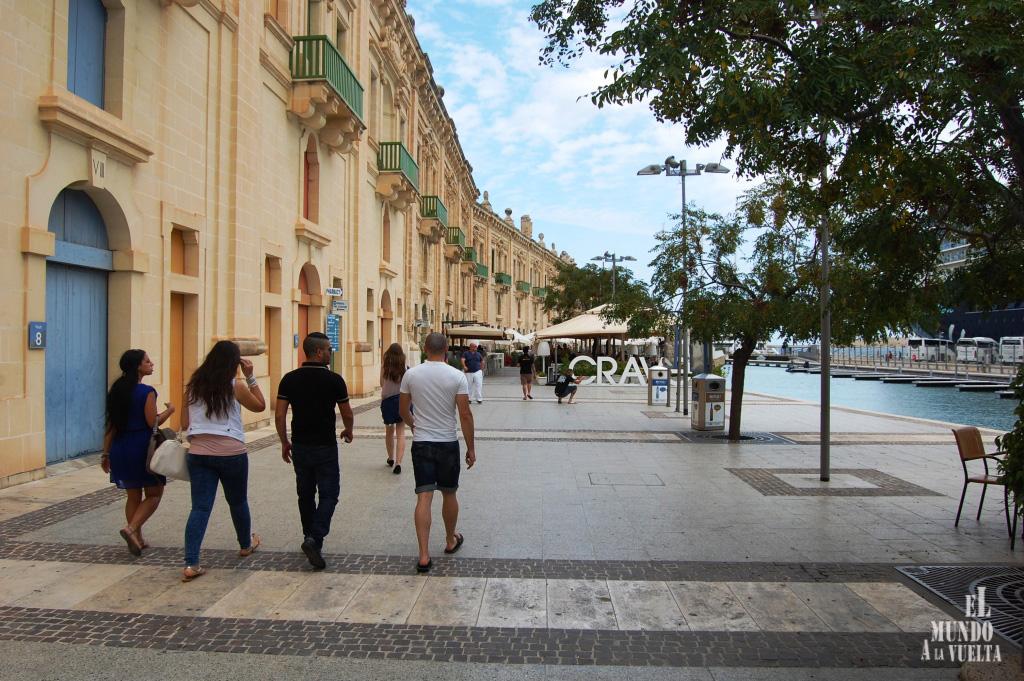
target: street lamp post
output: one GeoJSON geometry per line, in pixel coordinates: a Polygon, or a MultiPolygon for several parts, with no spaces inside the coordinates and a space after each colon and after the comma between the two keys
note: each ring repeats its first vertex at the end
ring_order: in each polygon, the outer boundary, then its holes
{"type": "MultiPolygon", "coordinates": [[[[686,201],[686,176],[700,176],[703,172],[715,174],[725,174],[731,171],[719,163],[698,164],[692,169],[688,169],[686,160],[676,161],[675,156],[669,156],[662,165],[656,164],[647,166],[638,171],[636,175],[660,175],[663,171],[667,177],[681,177],[681,222],[685,240],[687,206],[686,201]]],[[[676,392],[676,412],[680,412],[680,405],[684,415],[689,415],[689,400],[683,402],[682,395],[688,392],[689,354],[689,329],[683,325],[682,362],[677,361],[676,392]]],[[[685,307],[686,291],[689,282],[687,278],[683,285],[678,316],[682,317],[685,307]]],[[[684,251],[684,272],[688,254],[684,251]]]]}
{"type": "Polygon", "coordinates": [[[602,255],[591,258],[592,261],[611,262],[612,266],[612,298],[615,298],[617,276],[616,271],[616,266],[617,262],[636,261],[636,258],[632,256],[624,256],[620,257],[615,253],[610,253],[607,251],[602,255]]]}

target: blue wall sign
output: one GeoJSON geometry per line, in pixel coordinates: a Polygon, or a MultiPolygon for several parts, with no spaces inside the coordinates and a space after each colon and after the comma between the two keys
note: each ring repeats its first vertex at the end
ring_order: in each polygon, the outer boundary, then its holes
{"type": "Polygon", "coordinates": [[[47,326],[46,322],[29,322],[28,327],[28,349],[46,349],[46,340],[47,326]]]}
{"type": "Polygon", "coordinates": [[[327,314],[326,332],[331,344],[332,350],[336,352],[340,349],[340,317],[334,314],[327,314]]]}

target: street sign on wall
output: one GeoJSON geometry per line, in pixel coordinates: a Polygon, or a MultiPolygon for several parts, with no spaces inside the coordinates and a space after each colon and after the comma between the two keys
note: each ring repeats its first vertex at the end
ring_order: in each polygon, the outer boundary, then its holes
{"type": "Polygon", "coordinates": [[[327,314],[326,332],[331,344],[332,350],[336,352],[340,349],[340,317],[334,314],[327,314]]]}
{"type": "Polygon", "coordinates": [[[331,301],[331,314],[337,315],[346,312],[349,306],[348,301],[336,300],[331,301]]]}

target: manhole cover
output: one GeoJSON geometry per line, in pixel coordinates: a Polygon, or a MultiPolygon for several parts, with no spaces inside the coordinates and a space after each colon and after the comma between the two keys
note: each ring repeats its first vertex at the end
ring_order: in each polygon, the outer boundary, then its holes
{"type": "MultiPolygon", "coordinates": [[[[720,431],[705,432],[695,431],[684,431],[677,433],[679,437],[685,441],[697,444],[729,444],[728,434],[720,431]]],[[[739,444],[757,444],[790,445],[796,442],[768,432],[749,432],[741,434],[739,444]]]]}
{"type": "Polygon", "coordinates": [[[965,596],[977,596],[979,587],[985,587],[985,600],[991,611],[990,621],[994,630],[1007,639],[1019,645],[1024,644],[1024,568],[1001,566],[906,566],[897,569],[930,591],[936,594],[963,612],[965,611],[965,596]]]}
{"type": "Polygon", "coordinates": [[[665,484],[657,474],[649,473],[616,473],[612,474],[608,473],[599,473],[589,472],[590,485],[595,486],[665,486],[665,484]]]}

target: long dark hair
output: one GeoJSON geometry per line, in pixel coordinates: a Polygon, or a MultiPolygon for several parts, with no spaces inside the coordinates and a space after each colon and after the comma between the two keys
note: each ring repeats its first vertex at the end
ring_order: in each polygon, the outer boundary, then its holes
{"type": "Polygon", "coordinates": [[[406,370],[406,362],[404,352],[399,343],[392,343],[384,353],[382,365],[382,377],[395,382],[399,382],[403,377],[406,370]]]}
{"type": "Polygon", "coordinates": [[[106,399],[106,422],[108,429],[115,433],[124,431],[127,427],[132,405],[132,398],[134,390],[139,381],[139,368],[146,355],[146,351],[139,349],[131,349],[124,352],[119,361],[119,367],[123,373],[111,386],[106,399]]]}
{"type": "Polygon", "coordinates": [[[207,419],[216,416],[227,416],[234,396],[232,381],[236,376],[241,357],[239,347],[232,341],[223,340],[216,343],[207,355],[203,362],[192,375],[186,387],[185,398],[188,404],[205,403],[207,419]]]}

